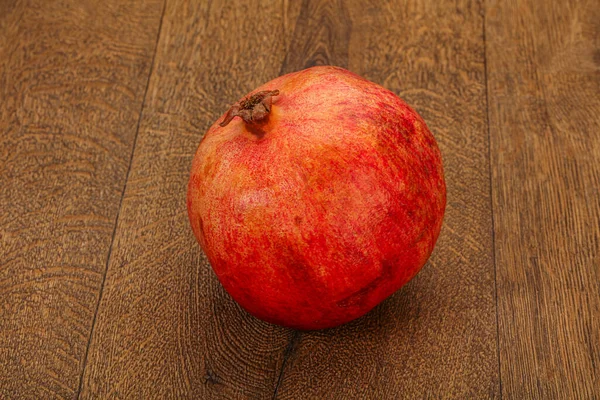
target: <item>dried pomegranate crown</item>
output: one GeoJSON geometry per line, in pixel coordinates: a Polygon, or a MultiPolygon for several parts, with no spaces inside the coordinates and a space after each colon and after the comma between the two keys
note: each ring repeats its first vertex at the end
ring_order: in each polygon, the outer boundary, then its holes
{"type": "Polygon", "coordinates": [[[268,90],[264,91],[261,91],[245,98],[233,105],[226,114],[224,119],[220,124],[221,127],[225,127],[234,117],[238,116],[242,118],[245,123],[252,124],[260,123],[267,118],[272,106],[272,97],[279,95],[279,90],[268,90]]]}

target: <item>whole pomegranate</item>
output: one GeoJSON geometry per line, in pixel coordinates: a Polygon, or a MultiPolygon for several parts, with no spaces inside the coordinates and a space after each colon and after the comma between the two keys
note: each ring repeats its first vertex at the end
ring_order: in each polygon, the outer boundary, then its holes
{"type": "Polygon", "coordinates": [[[279,77],[265,84],[234,105],[204,136],[194,157],[188,189],[187,204],[191,226],[221,283],[234,299],[252,315],[269,322],[300,329],[318,329],[336,326],[362,316],[413,278],[430,256],[440,231],[446,202],[446,192],[440,152],[432,135],[421,117],[392,92],[343,69],[334,67],[314,67],[279,77]]]}

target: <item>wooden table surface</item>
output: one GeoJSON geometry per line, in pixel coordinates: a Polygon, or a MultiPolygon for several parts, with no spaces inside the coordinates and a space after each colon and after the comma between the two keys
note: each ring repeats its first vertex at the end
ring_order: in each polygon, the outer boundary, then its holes
{"type": "Polygon", "coordinates": [[[85,399],[415,399],[419,398],[600,399],[600,3],[596,0],[497,0],[243,1],[1,0],[0,9],[0,399],[80,398],[85,399]],[[322,64],[343,66],[394,91],[417,109],[434,133],[444,157],[448,194],[445,223],[433,257],[414,280],[366,316],[347,325],[326,331],[299,332],[266,324],[246,314],[222,289],[195,240],[187,219],[185,196],[191,159],[204,132],[229,105],[260,84],[287,72],[322,64]]]}

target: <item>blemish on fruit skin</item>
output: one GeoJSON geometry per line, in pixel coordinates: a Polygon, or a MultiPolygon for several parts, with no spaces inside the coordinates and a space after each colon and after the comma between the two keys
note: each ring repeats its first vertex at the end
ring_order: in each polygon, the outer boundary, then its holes
{"type": "Polygon", "coordinates": [[[371,84],[362,79],[357,80],[366,96],[376,99],[353,110],[348,84],[356,77],[349,74],[321,86],[321,96],[328,92],[334,108],[316,107],[307,111],[307,96],[312,94],[311,82],[320,79],[309,71],[296,73],[303,78],[298,92],[293,83],[279,78],[269,84],[265,89],[281,88],[282,96],[273,103],[280,108],[269,121],[274,127],[258,139],[234,121],[227,127],[209,130],[198,153],[206,163],[190,184],[190,218],[197,215],[195,233],[203,237],[200,241],[223,285],[249,312],[266,320],[285,325],[292,309],[297,316],[296,328],[317,327],[345,322],[363,314],[413,276],[427,259],[441,226],[441,219],[435,219],[444,209],[445,193],[437,146],[424,125],[401,100],[385,89],[369,90],[371,84]],[[433,234],[423,235],[425,226],[435,226],[433,234]],[[386,112],[374,115],[373,107],[385,108],[386,112]],[[342,82],[337,91],[331,88],[332,82],[342,82]],[[339,115],[337,122],[331,123],[331,115],[339,115]],[[410,232],[405,229],[409,224],[415,227],[410,232]],[[430,183],[414,185],[423,179],[430,183]],[[269,192],[271,197],[267,201],[263,194],[269,192]],[[335,314],[341,308],[345,309],[342,315],[335,314]]]}
{"type": "Polygon", "coordinates": [[[200,234],[203,236],[201,237],[205,237],[205,234],[203,221],[201,216],[198,216],[198,225],[200,232],[200,234]]]}

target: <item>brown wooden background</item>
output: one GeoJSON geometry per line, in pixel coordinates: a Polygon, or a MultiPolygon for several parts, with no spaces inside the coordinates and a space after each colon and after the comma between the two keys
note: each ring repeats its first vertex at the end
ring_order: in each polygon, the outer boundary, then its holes
{"type": "Polygon", "coordinates": [[[242,1],[0,0],[0,399],[80,398],[85,399],[414,399],[418,398],[599,399],[600,393],[600,4],[597,0],[500,0],[242,1]],[[398,93],[422,114],[439,142],[444,157],[449,200],[443,232],[431,260],[418,277],[368,315],[346,326],[326,331],[301,333],[266,324],[247,315],[224,292],[195,242],[187,220],[185,194],[191,159],[206,128],[233,102],[258,85],[281,74],[321,63],[343,66],[398,93]]]}

